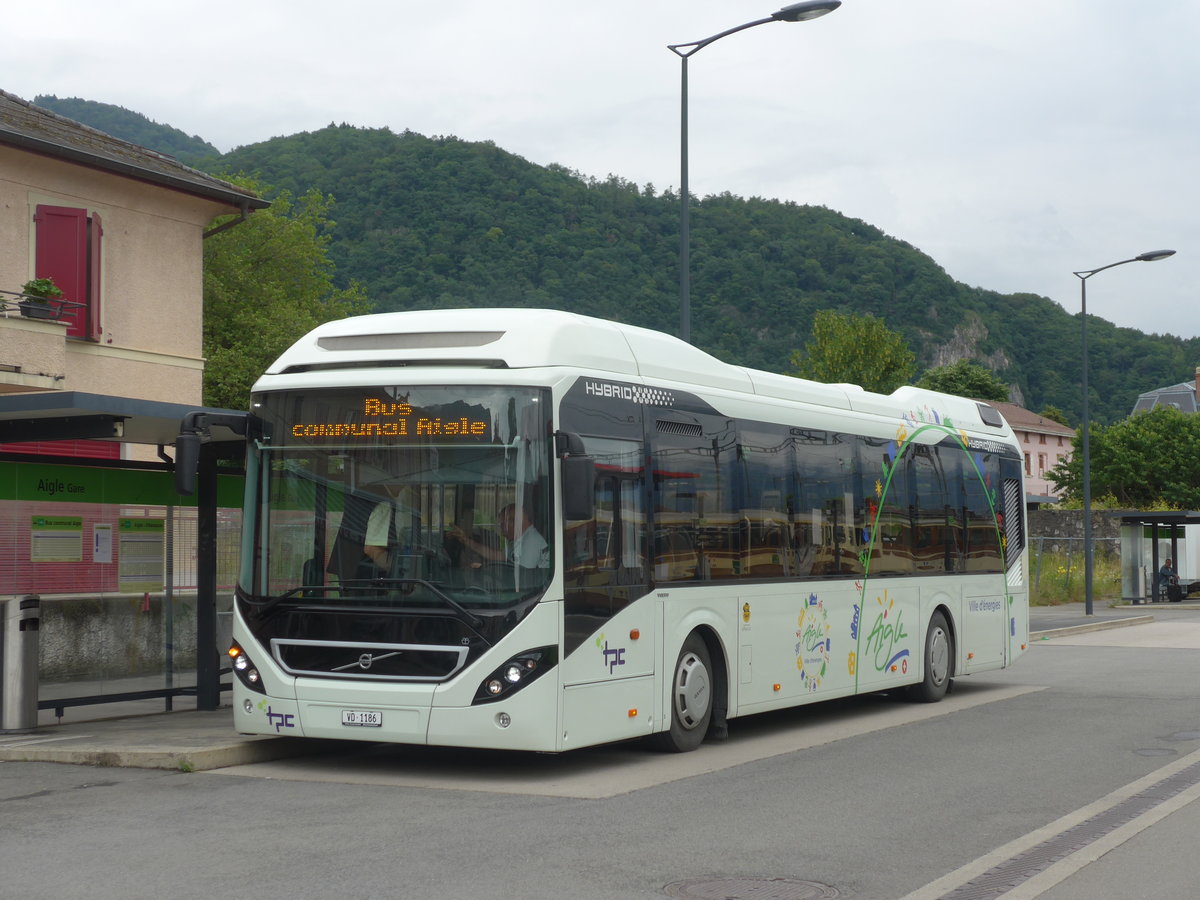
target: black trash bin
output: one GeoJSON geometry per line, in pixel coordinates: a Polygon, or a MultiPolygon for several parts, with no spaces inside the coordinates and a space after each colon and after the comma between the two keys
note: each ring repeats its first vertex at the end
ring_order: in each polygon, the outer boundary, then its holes
{"type": "Polygon", "coordinates": [[[3,600],[3,645],[0,657],[0,733],[25,732],[33,730],[37,724],[40,611],[41,600],[37,594],[3,600]]]}

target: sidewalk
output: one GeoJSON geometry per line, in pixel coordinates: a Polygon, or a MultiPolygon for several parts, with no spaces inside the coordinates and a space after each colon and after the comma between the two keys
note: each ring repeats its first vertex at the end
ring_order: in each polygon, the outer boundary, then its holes
{"type": "Polygon", "coordinates": [[[1200,602],[1168,603],[1111,606],[1109,601],[1093,601],[1093,616],[1085,616],[1085,603],[1077,603],[1029,607],[1029,627],[1031,640],[1147,623],[1154,621],[1156,617],[1171,616],[1184,613],[1186,618],[1193,618],[1200,609],[1200,602]]]}
{"type": "Polygon", "coordinates": [[[28,734],[0,734],[0,761],[38,761],[87,765],[169,769],[196,771],[320,752],[327,742],[297,738],[238,735],[233,731],[233,709],[226,707],[213,711],[188,710],[112,718],[73,721],[60,725],[43,725],[28,734]]]}
{"type": "MultiPolygon", "coordinates": [[[[154,702],[140,700],[138,705],[118,704],[70,708],[62,724],[42,724],[29,734],[0,734],[0,761],[38,761],[100,766],[112,766],[196,771],[322,752],[330,742],[300,738],[238,735],[234,731],[233,710],[227,707],[213,711],[186,709],[169,712],[134,712],[153,709],[154,702]]],[[[1030,640],[1040,640],[1088,631],[1150,623],[1165,613],[1191,612],[1190,618],[1200,617],[1200,603],[1166,604],[1112,607],[1105,604],[1094,604],[1092,617],[1085,616],[1083,603],[1030,608],[1030,640]]]]}

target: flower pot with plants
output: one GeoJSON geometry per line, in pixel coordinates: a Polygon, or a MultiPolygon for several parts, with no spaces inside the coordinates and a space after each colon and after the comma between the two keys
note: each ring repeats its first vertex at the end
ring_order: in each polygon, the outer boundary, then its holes
{"type": "Polygon", "coordinates": [[[23,316],[46,319],[55,318],[58,311],[50,301],[63,299],[64,292],[49,278],[37,278],[27,281],[21,288],[22,299],[18,302],[23,316]]]}

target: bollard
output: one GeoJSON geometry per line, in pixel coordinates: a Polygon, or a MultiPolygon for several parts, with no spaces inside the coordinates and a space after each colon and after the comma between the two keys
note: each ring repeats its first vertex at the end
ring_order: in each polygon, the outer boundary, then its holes
{"type": "Polygon", "coordinates": [[[3,605],[3,618],[4,622],[2,659],[3,669],[0,673],[0,733],[27,732],[35,729],[37,722],[40,612],[41,598],[36,595],[9,598],[3,605]]]}

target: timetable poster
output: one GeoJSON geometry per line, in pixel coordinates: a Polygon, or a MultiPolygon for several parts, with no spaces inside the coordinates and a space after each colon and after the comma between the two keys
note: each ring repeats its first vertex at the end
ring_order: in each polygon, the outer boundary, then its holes
{"type": "Polygon", "coordinates": [[[150,518],[119,518],[118,523],[118,577],[119,589],[123,592],[149,592],[162,591],[164,584],[165,558],[165,520],[150,518]]]}

